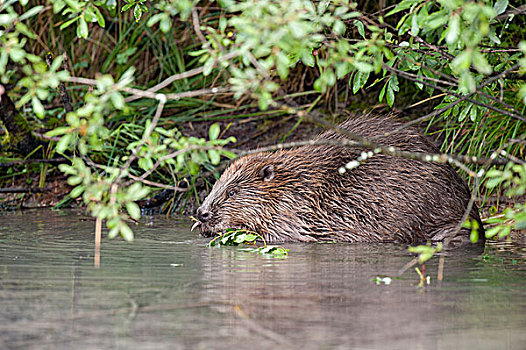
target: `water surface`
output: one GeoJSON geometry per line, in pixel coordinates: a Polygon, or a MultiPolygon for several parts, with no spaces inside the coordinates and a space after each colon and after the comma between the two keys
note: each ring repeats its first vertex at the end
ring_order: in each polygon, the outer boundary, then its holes
{"type": "Polygon", "coordinates": [[[526,246],[488,245],[484,252],[465,250],[446,256],[443,282],[437,282],[438,258],[427,263],[426,272],[431,278],[429,286],[418,287],[419,277],[412,268],[396,279],[398,270],[413,258],[404,247],[395,245],[339,244],[287,244],[291,254],[284,259],[263,256],[234,247],[208,248],[204,239],[189,231],[189,223],[175,218],[156,217],[144,219],[142,225],[133,227],[137,238],[132,244],[117,240],[103,240],[100,268],[93,268],[93,220],[75,212],[54,212],[41,210],[0,214],[0,349],[379,349],[526,349],[526,246]],[[377,276],[393,277],[391,285],[377,284],[370,280],[377,276]]]}

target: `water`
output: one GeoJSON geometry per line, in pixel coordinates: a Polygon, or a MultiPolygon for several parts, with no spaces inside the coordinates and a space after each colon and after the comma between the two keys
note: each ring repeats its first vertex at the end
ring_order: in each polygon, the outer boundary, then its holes
{"type": "Polygon", "coordinates": [[[399,269],[412,259],[404,247],[394,245],[306,244],[286,244],[292,250],[286,259],[271,258],[232,247],[206,248],[206,240],[189,231],[189,223],[172,218],[155,217],[145,220],[145,225],[135,226],[136,240],[130,244],[117,240],[103,240],[100,269],[93,268],[93,220],[75,212],[26,211],[0,215],[0,349],[378,349],[526,349],[526,246],[486,246],[486,259],[477,251],[460,251],[445,257],[444,280],[440,283],[436,280],[438,259],[428,262],[426,273],[431,276],[430,284],[418,288],[419,275],[411,268],[389,285],[371,283],[371,278],[378,276],[396,277],[399,269]]]}

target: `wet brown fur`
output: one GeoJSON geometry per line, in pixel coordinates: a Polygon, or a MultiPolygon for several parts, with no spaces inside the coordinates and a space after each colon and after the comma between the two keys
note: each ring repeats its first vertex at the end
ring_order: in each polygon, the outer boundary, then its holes
{"type": "MultiPolygon", "coordinates": [[[[337,170],[350,161],[358,158],[365,149],[318,145],[247,156],[235,161],[222,175],[197,213],[208,212],[209,218],[201,222],[201,232],[205,235],[215,234],[229,228],[241,228],[259,232],[268,242],[289,241],[315,242],[320,241],[380,242],[397,242],[410,243],[431,241],[436,242],[448,240],[453,247],[469,242],[470,230],[464,229],[457,232],[456,228],[462,217],[470,197],[470,192],[466,184],[450,165],[425,162],[379,154],[368,159],[356,168],[341,174],[337,170]]],[[[391,117],[363,116],[350,119],[341,125],[345,129],[369,139],[376,137],[375,142],[385,146],[393,146],[403,151],[437,153],[437,148],[414,128],[408,128],[387,137],[381,136],[402,124],[391,117]]],[[[332,130],[317,137],[321,139],[338,139],[343,138],[332,130]]],[[[475,207],[470,216],[480,222],[478,211],[475,207]]]]}

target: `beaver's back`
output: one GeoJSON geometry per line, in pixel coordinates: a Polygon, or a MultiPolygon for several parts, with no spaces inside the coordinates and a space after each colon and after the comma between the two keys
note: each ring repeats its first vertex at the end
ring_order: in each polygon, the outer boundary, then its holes
{"type": "MultiPolygon", "coordinates": [[[[346,224],[343,230],[356,230],[360,240],[412,242],[431,240],[440,241],[449,236],[453,243],[466,243],[469,239],[469,230],[463,229],[456,233],[456,238],[450,237],[456,230],[463,216],[471,195],[466,183],[450,165],[408,159],[381,154],[376,155],[364,161],[357,167],[341,175],[336,171],[348,162],[357,159],[365,149],[322,145],[323,146],[307,146],[294,151],[311,158],[314,164],[322,157],[323,171],[326,180],[324,188],[330,194],[322,197],[324,201],[320,206],[331,212],[335,219],[332,226],[337,232],[339,218],[349,218],[358,225],[346,224]]],[[[437,147],[433,144],[414,127],[404,127],[402,123],[391,117],[369,116],[359,116],[348,120],[340,125],[344,129],[383,146],[391,146],[403,151],[413,152],[438,153],[437,147]]],[[[331,130],[320,135],[317,139],[336,140],[346,138],[339,133],[331,130]]],[[[478,210],[475,206],[469,216],[479,222],[482,242],[484,237],[478,210]]]]}

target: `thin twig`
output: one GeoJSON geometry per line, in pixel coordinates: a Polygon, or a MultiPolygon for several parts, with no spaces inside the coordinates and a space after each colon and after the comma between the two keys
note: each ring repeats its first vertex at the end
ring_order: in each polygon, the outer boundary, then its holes
{"type": "MultiPolygon", "coordinates": [[[[178,100],[183,98],[187,98],[200,96],[204,95],[222,93],[226,92],[231,90],[228,88],[224,88],[213,87],[215,88],[202,89],[182,92],[180,93],[164,94],[165,100],[178,100]]],[[[142,98],[159,99],[161,94],[156,93],[149,90],[141,90],[133,88],[127,87],[117,87],[116,85],[116,89],[131,94],[136,98],[132,99],[142,98]]],[[[98,84],[97,80],[93,79],[77,77],[70,77],[67,81],[74,83],[93,86],[98,84]]],[[[126,101],[129,102],[128,98],[126,101]]]]}
{"type": "Polygon", "coordinates": [[[145,184],[149,186],[154,187],[162,188],[171,190],[175,191],[186,192],[189,190],[186,188],[182,188],[175,186],[166,185],[161,183],[150,181],[140,177],[135,176],[131,174],[127,174],[128,177],[135,181],[137,181],[145,184]]]}
{"type": "MultiPolygon", "coordinates": [[[[447,163],[452,163],[468,173],[472,174],[471,170],[463,165],[463,163],[483,165],[488,164],[494,164],[501,165],[506,164],[506,161],[500,159],[479,157],[462,155],[450,155],[442,153],[431,153],[417,152],[401,151],[393,147],[385,147],[364,139],[364,142],[348,140],[315,139],[315,140],[289,142],[255,149],[246,151],[238,152],[238,156],[242,156],[251,154],[308,146],[328,145],[333,146],[353,148],[360,147],[373,150],[378,153],[405,158],[430,162],[447,163]]],[[[329,129],[333,129],[340,126],[334,124],[325,124],[319,124],[329,129]]],[[[235,152],[233,149],[229,151],[235,152]]]]}
{"type": "Polygon", "coordinates": [[[431,44],[427,42],[422,38],[419,36],[415,36],[415,39],[416,41],[421,43],[428,47],[434,51],[438,53],[449,60],[453,60],[454,58],[454,56],[442,50],[437,46],[431,44]]]}
{"type": "Polygon", "coordinates": [[[204,48],[207,48],[209,45],[200,28],[199,19],[196,8],[194,6],[192,9],[192,17],[194,30],[199,39],[202,43],[204,48]]]}
{"type": "Polygon", "coordinates": [[[0,167],[10,167],[16,165],[28,164],[35,163],[44,163],[59,164],[67,161],[69,160],[63,157],[59,157],[61,158],[45,159],[33,159],[17,160],[9,162],[4,163],[0,163],[0,167]]]}
{"type": "MultiPolygon", "coordinates": [[[[457,155],[450,155],[441,153],[433,154],[429,154],[421,152],[413,152],[403,151],[391,146],[386,147],[347,130],[336,124],[322,118],[321,113],[314,111],[308,112],[295,110],[295,108],[283,105],[282,107],[290,113],[295,114],[299,117],[307,121],[320,125],[326,129],[330,129],[342,135],[355,142],[351,143],[345,140],[338,140],[344,147],[347,142],[349,146],[355,147],[357,146],[366,148],[372,150],[375,154],[380,153],[405,158],[430,162],[447,163],[451,163],[460,167],[469,173],[472,172],[460,162],[476,164],[489,164],[490,161],[500,163],[495,157],[489,158],[482,158],[473,156],[457,155]]],[[[334,142],[334,140],[312,140],[305,143],[312,145],[317,143],[334,142]]],[[[265,150],[264,148],[255,151],[265,150]]],[[[293,143],[297,145],[300,143],[293,143]]]]}
{"type": "MultiPolygon", "coordinates": [[[[178,80],[184,79],[200,74],[204,71],[204,66],[200,66],[200,67],[181,73],[173,75],[166,79],[162,82],[154,86],[146,91],[146,92],[150,93],[154,93],[167,86],[178,80]]],[[[221,62],[230,60],[241,55],[240,51],[234,51],[222,56],[215,61],[214,66],[221,62]]],[[[139,95],[135,95],[137,96],[132,96],[126,99],[126,102],[130,102],[137,99],[143,96],[139,95]]],[[[171,99],[168,94],[166,98],[171,99]]]]}
{"type": "Polygon", "coordinates": [[[415,257],[405,265],[398,271],[398,275],[402,275],[405,271],[415,265],[418,261],[418,257],[415,257]]]}
{"type": "Polygon", "coordinates": [[[54,189],[48,188],[0,188],[0,193],[38,193],[49,192],[53,190],[54,189]]]}

